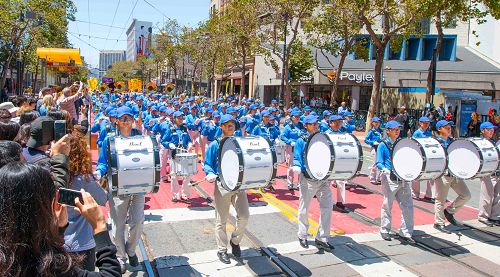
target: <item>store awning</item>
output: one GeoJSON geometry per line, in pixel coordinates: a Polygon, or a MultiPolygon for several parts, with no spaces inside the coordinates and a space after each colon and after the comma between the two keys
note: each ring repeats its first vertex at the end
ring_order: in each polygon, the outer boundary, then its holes
{"type": "Polygon", "coordinates": [[[59,66],[70,65],[82,65],[83,63],[80,54],[80,49],[52,48],[37,48],[36,53],[37,51],[37,56],[41,59],[45,59],[49,65],[59,66]]]}
{"type": "MultiPolygon", "coordinates": [[[[232,72],[229,74],[219,75],[215,75],[215,80],[223,80],[238,79],[242,79],[242,72],[232,72]]],[[[249,75],[249,70],[248,72],[247,70],[245,75],[249,75]]]]}

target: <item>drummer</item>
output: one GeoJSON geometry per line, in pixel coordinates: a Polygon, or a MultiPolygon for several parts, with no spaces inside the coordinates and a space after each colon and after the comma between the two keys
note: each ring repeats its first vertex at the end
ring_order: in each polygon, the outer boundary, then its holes
{"type": "Polygon", "coordinates": [[[380,127],[380,117],[372,117],[372,128],[368,132],[366,136],[364,141],[366,144],[371,146],[371,151],[370,153],[373,164],[371,168],[370,175],[370,183],[376,185],[381,184],[381,174],[377,174],[377,168],[375,164],[376,160],[376,151],[379,144],[382,138],[383,131],[380,127]]]}
{"type": "Polygon", "coordinates": [[[172,192],[172,202],[176,203],[177,201],[190,202],[191,190],[190,181],[193,176],[184,176],[182,184],[182,193],[179,195],[179,181],[177,176],[175,158],[176,154],[184,152],[190,152],[192,146],[192,142],[188,133],[187,132],[187,128],[183,122],[184,120],[182,111],[176,111],[173,115],[174,119],[173,126],[167,130],[162,138],[161,143],[164,147],[168,147],[170,150],[171,186],[172,192]]]}
{"type": "Polygon", "coordinates": [[[390,232],[392,225],[392,207],[395,197],[399,204],[402,214],[402,219],[399,233],[400,237],[410,243],[415,243],[412,237],[414,224],[414,217],[413,202],[411,196],[411,189],[409,183],[397,179],[392,172],[392,166],[390,153],[395,141],[399,137],[402,125],[393,120],[386,123],[386,129],[387,137],[379,145],[377,149],[377,154],[376,165],[381,172],[381,178],[382,190],[384,198],[381,210],[381,228],[380,230],[383,240],[391,241],[390,232]]]}
{"type": "MultiPolygon", "coordinates": [[[[430,125],[430,119],[424,116],[419,119],[419,125],[420,125],[419,129],[415,131],[412,137],[415,138],[425,138],[432,137],[432,133],[429,127],[430,125]]],[[[426,191],[424,199],[425,201],[434,203],[435,201],[433,197],[435,194],[435,188],[433,180],[428,180],[427,183],[426,191]]],[[[412,197],[417,200],[420,199],[420,181],[415,179],[412,183],[412,197]]]]}
{"type": "MultiPolygon", "coordinates": [[[[188,132],[191,139],[194,145],[194,149],[196,154],[199,155],[200,141],[200,132],[202,123],[200,119],[197,115],[197,107],[196,105],[192,105],[191,107],[190,105],[190,113],[186,118],[186,124],[188,128],[188,132]]],[[[198,161],[201,162],[201,160],[198,161]]]]}
{"type": "MultiPolygon", "coordinates": [[[[452,233],[445,229],[445,217],[453,226],[458,224],[453,215],[462,207],[466,204],[471,197],[471,194],[464,181],[448,174],[447,174],[442,177],[435,180],[436,197],[435,202],[435,221],[434,228],[445,233],[452,233]],[[458,197],[445,209],[448,193],[450,187],[454,190],[458,197]]],[[[436,123],[436,128],[438,131],[438,135],[436,138],[443,146],[446,149],[453,140],[451,134],[452,130],[451,126],[451,122],[445,120],[441,120],[436,123]]]]}
{"type": "Polygon", "coordinates": [[[286,143],[285,148],[285,159],[289,168],[287,174],[288,190],[294,190],[298,189],[298,182],[294,184],[294,173],[292,169],[294,157],[294,151],[293,149],[295,145],[297,140],[300,136],[306,132],[303,125],[300,121],[300,111],[294,109],[291,113],[291,123],[287,125],[283,130],[281,134],[281,139],[286,143]]]}
{"type": "MultiPolygon", "coordinates": [[[[138,258],[135,253],[143,229],[144,219],[144,213],[145,195],[141,194],[136,194],[132,195],[122,195],[114,197],[110,197],[109,201],[110,213],[112,224],[112,232],[117,250],[116,255],[120,263],[122,273],[125,273],[127,259],[130,266],[135,267],[139,265],[138,258]],[[129,226],[128,233],[126,227],[127,222],[129,226]]],[[[127,137],[135,136],[140,134],[138,130],[132,128],[134,121],[132,110],[125,106],[117,109],[117,122],[118,136],[127,137]]],[[[101,151],[99,155],[98,162],[93,176],[99,181],[108,171],[110,161],[107,160],[107,151],[101,151]]],[[[103,140],[103,149],[107,149],[109,142],[109,136],[103,140]]]]}
{"type": "MultiPolygon", "coordinates": [[[[497,174],[493,174],[492,176],[485,176],[480,179],[481,185],[479,204],[479,211],[478,218],[479,222],[491,227],[492,225],[500,226],[500,222],[499,218],[500,214],[500,182],[499,178],[497,174]]],[[[493,137],[496,127],[490,122],[485,122],[480,125],[481,137],[490,141],[495,144],[493,137]]]]}
{"type": "MultiPolygon", "coordinates": [[[[235,120],[235,129],[234,136],[237,137],[241,137],[243,136],[242,131],[241,121],[235,120]]],[[[227,109],[227,113],[231,115],[235,118],[238,118],[238,110],[234,107],[230,107],[227,109]]],[[[232,102],[233,103],[235,100],[232,101],[232,102]]],[[[241,118],[239,119],[241,120],[241,118]]],[[[244,125],[243,126],[244,128],[244,125]]]]}
{"type": "Polygon", "coordinates": [[[304,248],[308,248],[308,229],[309,227],[308,212],[309,207],[314,196],[317,198],[320,208],[320,215],[318,231],[315,240],[316,247],[321,250],[332,252],[335,247],[329,243],[332,211],[332,193],[328,181],[316,181],[305,177],[304,173],[306,169],[303,157],[306,141],[309,136],[318,132],[318,118],[313,115],[309,115],[304,118],[304,123],[307,134],[302,134],[297,140],[294,148],[293,171],[299,175],[300,184],[299,188],[300,192],[298,216],[298,237],[300,245],[304,248]]]}
{"type": "Polygon", "coordinates": [[[321,132],[327,132],[330,128],[329,123],[329,119],[331,115],[331,114],[328,110],[324,110],[326,111],[323,111],[323,121],[322,119],[320,123],[319,130],[321,132]]]}
{"type": "MultiPolygon", "coordinates": [[[[246,230],[249,216],[249,208],[248,199],[245,191],[238,191],[229,192],[222,189],[218,177],[218,162],[219,140],[215,140],[208,146],[206,159],[203,168],[206,174],[206,180],[210,182],[217,182],[214,190],[214,194],[216,217],[216,222],[215,233],[218,249],[217,255],[220,261],[226,264],[230,264],[230,260],[227,253],[228,239],[226,231],[226,225],[229,215],[229,211],[231,204],[235,208],[237,221],[229,243],[232,249],[232,254],[236,257],[241,257],[241,252],[240,243],[246,230]]],[[[222,137],[233,136],[236,121],[232,115],[227,114],[221,117],[220,124],[222,131],[222,137]]]]}
{"type": "MultiPolygon", "coordinates": [[[[270,118],[270,114],[269,110],[265,110],[261,112],[262,122],[260,123],[253,129],[252,134],[254,136],[260,136],[270,140],[271,146],[277,144],[279,141],[279,137],[280,133],[277,127],[273,124],[269,124],[270,118]]],[[[277,192],[271,183],[268,187],[268,189],[273,193],[277,192]]],[[[261,191],[266,192],[266,188],[261,188],[261,191]]]]}
{"type": "MultiPolygon", "coordinates": [[[[347,212],[345,205],[345,197],[346,191],[345,189],[347,181],[331,181],[330,184],[336,188],[337,201],[335,207],[339,209],[343,213],[347,212]]],[[[342,128],[343,120],[342,116],[338,115],[331,115],[329,118],[329,129],[325,132],[328,133],[340,134],[344,133],[344,129],[342,128]]]]}

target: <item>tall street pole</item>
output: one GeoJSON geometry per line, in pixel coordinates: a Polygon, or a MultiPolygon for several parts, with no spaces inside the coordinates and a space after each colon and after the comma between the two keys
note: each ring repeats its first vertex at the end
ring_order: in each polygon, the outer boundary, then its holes
{"type": "Polygon", "coordinates": [[[282,69],[281,87],[278,101],[280,105],[283,104],[282,101],[284,96],[285,84],[285,63],[287,47],[287,22],[285,18],[284,40],[283,49],[282,69]]]}

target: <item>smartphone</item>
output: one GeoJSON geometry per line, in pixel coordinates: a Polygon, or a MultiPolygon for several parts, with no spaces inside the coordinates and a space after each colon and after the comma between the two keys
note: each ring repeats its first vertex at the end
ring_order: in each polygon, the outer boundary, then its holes
{"type": "Polygon", "coordinates": [[[58,192],[57,200],[59,204],[64,204],[70,206],[75,206],[75,200],[77,197],[82,204],[83,204],[82,192],[78,191],[64,188],[60,188],[59,187],[58,192]]]}
{"type": "Polygon", "coordinates": [[[57,141],[66,135],[66,121],[64,120],[56,120],[54,123],[54,140],[57,141]]]}
{"type": "Polygon", "coordinates": [[[43,121],[42,124],[42,139],[43,145],[49,145],[51,141],[55,140],[54,139],[54,123],[51,121],[43,121]]]}

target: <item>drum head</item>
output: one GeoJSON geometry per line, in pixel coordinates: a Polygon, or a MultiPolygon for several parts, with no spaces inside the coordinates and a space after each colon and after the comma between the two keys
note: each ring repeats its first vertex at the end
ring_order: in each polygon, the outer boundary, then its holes
{"type": "Polygon", "coordinates": [[[327,178],[330,172],[331,166],[331,159],[332,151],[330,143],[329,145],[329,140],[324,134],[320,133],[315,133],[309,140],[307,145],[304,162],[307,170],[310,177],[317,180],[323,180],[327,178]]]}
{"type": "Polygon", "coordinates": [[[452,142],[448,147],[447,151],[449,160],[448,169],[452,175],[462,179],[469,179],[475,176],[479,172],[481,162],[480,158],[479,153],[476,147],[472,142],[468,140],[460,139],[452,142]]]}
{"type": "Polygon", "coordinates": [[[423,168],[423,154],[418,143],[410,138],[405,138],[400,140],[395,144],[393,148],[392,159],[392,163],[393,169],[398,176],[403,180],[407,181],[411,181],[416,180],[421,173],[423,168]]]}
{"type": "Polygon", "coordinates": [[[239,180],[242,178],[242,175],[239,168],[240,164],[240,158],[238,154],[237,147],[234,138],[228,138],[221,141],[220,150],[220,157],[219,164],[220,162],[219,171],[220,169],[219,176],[222,184],[227,190],[232,191],[236,190],[238,185],[239,180]]]}

